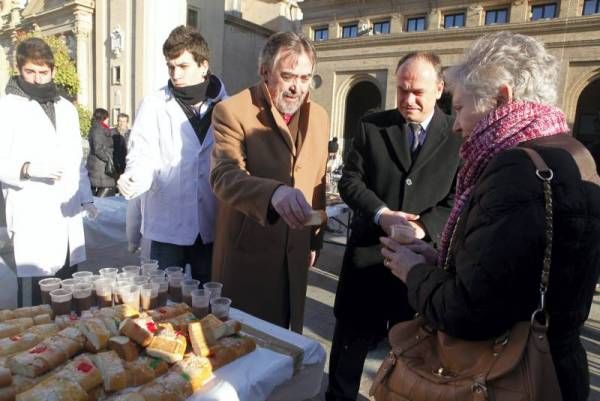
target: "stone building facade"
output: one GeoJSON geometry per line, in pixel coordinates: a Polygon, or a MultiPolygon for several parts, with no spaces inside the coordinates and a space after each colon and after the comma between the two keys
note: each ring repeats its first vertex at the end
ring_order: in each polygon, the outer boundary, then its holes
{"type": "MultiPolygon", "coordinates": [[[[312,97],[329,111],[332,121],[331,137],[339,137],[340,142],[353,136],[360,117],[372,110],[395,108],[395,67],[400,57],[409,52],[419,50],[433,51],[440,55],[445,68],[460,61],[465,48],[475,39],[488,32],[509,30],[540,38],[560,62],[559,105],[564,110],[575,136],[587,144],[600,141],[600,0],[499,0],[477,1],[443,0],[306,0],[302,3],[303,19],[303,32],[314,40],[318,53],[318,65],[314,81],[315,87],[312,97]]],[[[449,110],[449,96],[444,96],[442,104],[449,110]]]]}
{"type": "Polygon", "coordinates": [[[0,89],[2,93],[13,67],[17,33],[37,30],[43,36],[55,35],[64,38],[76,63],[80,84],[77,101],[89,110],[99,107],[109,110],[113,123],[119,111],[133,116],[143,97],[167,83],[168,75],[162,51],[163,42],[174,27],[184,24],[197,28],[206,39],[211,50],[210,65],[212,71],[224,80],[229,93],[234,93],[258,80],[256,62],[260,48],[275,30],[299,30],[302,14],[296,0],[0,0],[0,89]]]}

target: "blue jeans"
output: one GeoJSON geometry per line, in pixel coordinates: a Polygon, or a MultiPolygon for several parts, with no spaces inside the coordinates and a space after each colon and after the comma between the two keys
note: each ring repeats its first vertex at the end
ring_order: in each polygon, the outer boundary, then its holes
{"type": "Polygon", "coordinates": [[[155,241],[151,241],[150,258],[158,260],[159,268],[163,269],[170,266],[177,266],[184,267],[189,263],[191,267],[192,278],[199,280],[202,284],[211,280],[211,272],[213,243],[204,244],[199,234],[193,245],[185,246],[155,241]]]}

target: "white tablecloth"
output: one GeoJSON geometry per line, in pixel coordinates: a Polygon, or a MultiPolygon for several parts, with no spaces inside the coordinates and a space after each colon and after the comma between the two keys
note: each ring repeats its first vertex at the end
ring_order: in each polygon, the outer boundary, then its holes
{"type": "Polygon", "coordinates": [[[324,349],[318,342],[254,317],[236,309],[232,309],[230,317],[282,340],[293,344],[303,349],[304,353],[302,369],[293,377],[293,362],[291,357],[262,348],[258,348],[251,353],[217,370],[214,374],[214,378],[206,384],[203,388],[188,399],[188,401],[210,401],[214,400],[231,401],[284,401],[305,400],[316,396],[320,391],[326,354],[324,349]]]}

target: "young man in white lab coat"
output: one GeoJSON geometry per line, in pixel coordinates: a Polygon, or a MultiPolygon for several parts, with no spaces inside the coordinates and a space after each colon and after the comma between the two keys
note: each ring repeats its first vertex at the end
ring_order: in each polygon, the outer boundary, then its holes
{"type": "Polygon", "coordinates": [[[44,41],[38,38],[32,38],[21,42],[17,48],[16,59],[19,75],[11,78],[6,88],[6,96],[0,98],[0,119],[2,126],[0,137],[0,182],[5,203],[7,228],[13,245],[15,265],[18,279],[19,305],[40,304],[41,298],[38,281],[46,276],[69,277],[76,269],[76,264],[86,259],[82,217],[82,210],[95,217],[98,213],[94,206],[87,172],[82,162],[81,136],[77,111],[71,103],[59,95],[53,80],[55,72],[53,52],[44,41]],[[25,284],[25,278],[31,278],[31,286],[25,284]]]}
{"type": "Polygon", "coordinates": [[[217,77],[209,72],[209,48],[203,37],[191,28],[180,26],[173,30],[163,45],[163,49],[170,77],[167,85],[144,99],[138,111],[131,131],[125,172],[118,181],[119,190],[128,200],[144,194],[141,199],[141,231],[144,238],[151,240],[150,258],[158,260],[160,267],[191,265],[192,277],[203,282],[210,280],[216,209],[216,201],[209,183],[210,156],[213,145],[211,116],[214,105],[226,97],[224,85],[217,77]]]}

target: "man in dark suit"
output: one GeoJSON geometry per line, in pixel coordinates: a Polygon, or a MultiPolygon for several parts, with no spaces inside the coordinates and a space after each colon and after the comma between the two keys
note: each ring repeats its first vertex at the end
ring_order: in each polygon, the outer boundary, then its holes
{"type": "Polygon", "coordinates": [[[436,243],[453,204],[454,181],[459,164],[458,152],[461,142],[460,137],[452,134],[453,120],[436,107],[436,101],[442,94],[444,85],[439,57],[429,53],[411,53],[401,59],[396,69],[397,91],[397,109],[371,114],[362,119],[360,129],[352,144],[339,186],[340,195],[354,212],[351,235],[345,253],[334,308],[336,323],[329,363],[329,385],[326,395],[327,401],[355,400],[358,393],[363,366],[369,348],[386,335],[388,329],[397,322],[411,319],[414,313],[408,305],[405,285],[384,266],[378,238],[390,233],[390,227],[397,224],[410,225],[415,231],[417,237],[436,243]]]}

